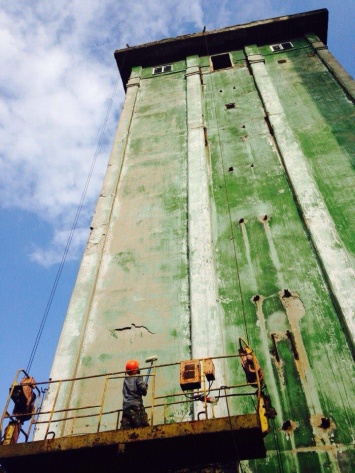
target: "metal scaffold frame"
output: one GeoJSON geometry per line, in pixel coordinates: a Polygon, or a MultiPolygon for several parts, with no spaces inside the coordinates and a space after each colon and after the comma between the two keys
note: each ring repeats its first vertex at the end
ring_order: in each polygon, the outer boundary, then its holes
{"type": "MultiPolygon", "coordinates": [[[[222,438],[225,449],[219,449],[218,455],[226,456],[227,445],[231,455],[238,460],[249,458],[260,458],[266,455],[263,438],[269,432],[268,409],[261,370],[256,369],[254,381],[212,388],[203,367],[200,388],[161,394],[156,388],[156,379],[163,375],[165,368],[181,368],[181,362],[167,364],[153,365],[151,372],[148,367],[144,367],[150,380],[151,402],[145,407],[149,415],[149,426],[132,429],[119,429],[122,409],[107,409],[105,405],[109,384],[115,380],[124,380],[125,372],[116,372],[84,377],[43,382],[31,386],[38,394],[36,407],[32,412],[28,430],[19,443],[3,442],[0,448],[0,455],[5,465],[10,465],[9,473],[12,465],[24,462],[40,461],[48,468],[58,464],[58,450],[71,452],[71,455],[81,457],[84,449],[96,446],[95,452],[99,454],[100,448],[107,449],[113,445],[118,445],[120,454],[117,461],[121,464],[132,460],[137,452],[147,449],[152,452],[164,442],[165,447],[170,453],[170,460],[174,464],[184,463],[184,459],[177,456],[177,445],[185,445],[184,453],[185,461],[192,461],[188,452],[190,447],[194,446],[194,459],[201,463],[203,459],[214,460],[216,447],[222,438]],[[102,380],[101,402],[94,404],[57,409],[56,405],[62,387],[67,383],[80,383],[95,379],[102,380]],[[190,419],[179,422],[172,422],[167,413],[169,409],[178,405],[189,406],[190,419]],[[252,398],[253,413],[236,412],[235,403],[231,402],[235,397],[252,398]],[[45,411],[40,410],[42,394],[54,388],[52,408],[45,411]],[[226,402],[228,417],[216,417],[214,407],[220,401],[226,402]],[[106,416],[115,416],[115,429],[105,430],[106,416]],[[193,405],[197,402],[202,403],[202,408],[193,419],[193,405]],[[91,427],[84,432],[77,428],[83,420],[91,427]],[[31,437],[31,430],[34,425],[36,429],[36,442],[31,437]],[[69,427],[64,429],[57,428],[62,423],[69,427]],[[38,435],[39,430],[43,435],[41,440],[38,435]]],[[[27,375],[23,370],[19,370],[12,385],[2,417],[0,427],[3,433],[5,419],[21,421],[21,414],[16,415],[9,413],[9,406],[15,387],[20,385],[18,379],[21,373],[27,375]]],[[[243,355],[240,351],[235,355],[196,359],[192,361],[203,364],[218,359],[240,359],[243,367],[243,355]]],[[[258,362],[251,348],[248,353],[254,367],[259,367],[258,362]]],[[[95,463],[92,457],[90,463],[95,463]]]]}

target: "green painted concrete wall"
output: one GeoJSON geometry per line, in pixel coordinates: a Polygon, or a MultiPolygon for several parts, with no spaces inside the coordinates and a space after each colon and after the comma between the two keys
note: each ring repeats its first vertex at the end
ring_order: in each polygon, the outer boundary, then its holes
{"type": "MultiPolygon", "coordinates": [[[[271,434],[267,437],[268,461],[250,462],[251,471],[279,471],[281,461],[285,471],[350,471],[353,416],[352,358],[342,326],[344,318],[334,306],[328,284],[331,275],[326,274],[319,255],[314,247],[294,189],[285,172],[274,131],[270,133],[268,116],[246,60],[239,60],[233,68],[204,74],[205,112],[212,166],[211,197],[215,205],[216,249],[220,296],[225,316],[227,349],[234,350],[238,334],[244,336],[259,355],[266,374],[267,384],[278,413],[274,428],[283,453],[278,458],[275,440],[271,434]],[[286,331],[293,332],[300,360],[293,356],[286,331]],[[329,431],[319,428],[321,417],[331,418],[334,423],[329,431]],[[292,421],[292,433],[279,430],[285,418],[292,421]],[[276,360],[272,334],[275,340],[280,362],[276,360]],[[282,297],[286,287],[292,294],[291,298],[282,297]],[[339,444],[348,445],[343,449],[330,447],[339,444]],[[227,103],[235,103],[235,108],[226,109],[227,103]]],[[[292,130],[307,161],[314,184],[319,189],[346,253],[354,256],[353,222],[350,215],[354,212],[354,178],[353,105],[306,41],[300,39],[293,41],[295,48],[284,53],[272,53],[268,45],[260,49],[266,69],[284,110],[284,125],[292,130]]],[[[354,308],[354,291],[348,295],[354,308]]]]}
{"type": "MultiPolygon", "coordinates": [[[[355,403],[353,386],[354,284],[355,231],[353,101],[321,59],[311,37],[291,38],[294,48],[274,54],[268,45],[230,52],[233,67],[213,71],[208,55],[174,63],[172,72],[153,76],[151,67],[133,69],[102,192],[51,374],[53,379],[85,376],[122,370],[127,358],[143,359],[157,353],[160,365],[195,357],[236,354],[239,336],[245,338],[255,351],[264,370],[267,388],[278,414],[266,439],[268,458],[243,463],[244,472],[350,472],[355,461],[352,447],[355,403]],[[320,428],[322,417],[330,419],[330,428],[320,428]],[[291,421],[291,429],[281,430],[285,420],[291,421]],[[292,350],[289,333],[297,349],[297,358],[292,350]]],[[[59,400],[59,406],[97,404],[103,388],[93,380],[66,391],[59,400]]],[[[243,382],[243,374],[233,363],[217,364],[218,382],[243,382]]],[[[107,390],[108,406],[115,410],[121,406],[121,379],[107,390]]],[[[158,388],[167,393],[176,390],[179,381],[173,372],[163,380],[157,380],[158,388]]],[[[191,413],[184,407],[169,411],[171,421],[186,420],[191,413]]],[[[242,413],[253,410],[250,402],[238,397],[233,406],[242,413]]],[[[76,423],[75,433],[91,431],[90,422],[76,423]]],[[[71,433],[69,421],[61,434],[71,433]]],[[[106,429],[114,428],[113,421],[107,420],[106,429]]],[[[222,405],[218,415],[226,413],[222,405]]]]}

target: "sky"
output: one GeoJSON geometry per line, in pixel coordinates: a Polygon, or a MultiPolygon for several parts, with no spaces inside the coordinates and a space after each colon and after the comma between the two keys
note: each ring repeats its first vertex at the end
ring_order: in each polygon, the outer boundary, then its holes
{"type": "Polygon", "coordinates": [[[225,27],[268,18],[325,8],[329,9],[328,48],[351,75],[355,77],[355,1],[349,0],[138,0],[0,0],[0,236],[1,240],[0,309],[0,411],[4,406],[12,380],[19,368],[26,368],[31,360],[31,373],[37,381],[45,381],[48,377],[83,251],[88,237],[90,224],[102,183],[124,97],[124,93],[113,54],[118,49],[180,35],[225,27]],[[69,237],[71,241],[69,252],[67,246],[69,237]]]}

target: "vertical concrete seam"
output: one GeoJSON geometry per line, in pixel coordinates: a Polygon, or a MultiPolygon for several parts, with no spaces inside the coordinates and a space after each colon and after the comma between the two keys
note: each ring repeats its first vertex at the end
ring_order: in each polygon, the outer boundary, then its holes
{"type": "MultiPolygon", "coordinates": [[[[188,94],[187,79],[189,75],[185,72],[185,102],[186,106],[185,110],[186,130],[186,250],[187,268],[188,290],[188,298],[189,320],[189,354],[192,359],[192,329],[191,306],[191,287],[190,264],[190,249],[189,240],[190,236],[189,221],[189,202],[190,198],[188,190],[189,172],[188,153],[189,155],[188,148],[189,141],[188,136],[189,129],[188,122],[188,94]]],[[[186,62],[186,71],[188,67],[186,62]]]]}
{"type": "MultiPolygon", "coordinates": [[[[187,115],[188,137],[188,192],[189,256],[191,320],[192,356],[198,358],[218,356],[224,344],[220,323],[221,318],[216,277],[215,260],[212,230],[210,189],[208,174],[205,146],[202,88],[200,74],[200,69],[195,63],[195,58],[187,58],[187,115]]],[[[223,374],[222,364],[217,360],[216,367],[219,372],[223,374]]],[[[222,406],[217,409],[219,415],[225,414],[225,408],[222,406]]],[[[225,384],[224,377],[221,384],[225,384]]]]}

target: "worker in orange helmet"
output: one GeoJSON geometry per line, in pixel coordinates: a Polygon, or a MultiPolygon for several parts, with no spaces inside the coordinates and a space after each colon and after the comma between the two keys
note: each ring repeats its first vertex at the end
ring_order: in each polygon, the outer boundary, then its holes
{"type": "Polygon", "coordinates": [[[142,396],[147,395],[147,385],[140,374],[139,365],[138,361],[134,360],[129,360],[126,364],[126,369],[125,367],[126,375],[123,385],[123,411],[121,423],[121,428],[124,429],[139,427],[144,426],[149,426],[146,412],[143,403],[142,396]]]}

